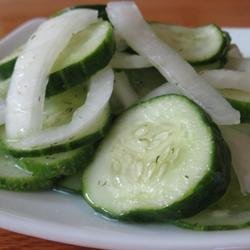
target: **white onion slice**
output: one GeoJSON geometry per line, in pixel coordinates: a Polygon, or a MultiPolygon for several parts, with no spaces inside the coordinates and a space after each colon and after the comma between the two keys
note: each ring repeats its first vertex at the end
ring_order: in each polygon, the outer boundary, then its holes
{"type": "Polygon", "coordinates": [[[241,132],[235,129],[231,128],[227,126],[222,126],[221,129],[224,138],[228,144],[231,152],[232,158],[232,163],[234,168],[240,184],[241,190],[243,194],[250,193],[250,156],[249,152],[250,144],[250,135],[241,132]]]}
{"type": "Polygon", "coordinates": [[[107,67],[90,78],[90,82],[89,89],[85,103],[79,108],[74,112],[71,122],[65,125],[53,128],[46,129],[35,134],[30,135],[15,142],[10,142],[11,145],[16,148],[24,148],[41,147],[50,145],[56,143],[58,144],[67,140],[68,140],[78,134],[82,134],[92,128],[96,123],[96,121],[103,113],[108,104],[111,95],[113,90],[114,76],[113,70],[107,67]]]}
{"type": "Polygon", "coordinates": [[[94,10],[84,9],[78,9],[76,10],[69,11],[62,15],[50,19],[42,24],[38,29],[31,37],[27,43],[17,61],[12,77],[7,99],[6,130],[7,138],[12,139],[16,139],[39,131],[42,127],[42,114],[44,102],[46,85],[47,85],[49,73],[60,52],[64,49],[74,34],[85,28],[90,24],[96,21],[98,13],[94,10]]]}
{"type": "Polygon", "coordinates": [[[250,72],[250,58],[237,58],[229,57],[227,60],[227,62],[224,67],[228,69],[239,71],[246,72],[250,72]]]}
{"type": "Polygon", "coordinates": [[[169,94],[178,94],[182,95],[182,92],[175,86],[171,84],[165,83],[160,86],[156,88],[149,93],[144,97],[143,98],[142,100],[148,100],[155,97],[164,95],[169,94]]]}
{"type": "Polygon", "coordinates": [[[250,73],[242,72],[238,71],[228,70],[220,69],[222,70],[211,70],[201,71],[200,74],[204,80],[211,84],[214,88],[219,89],[234,89],[243,91],[250,92],[250,73]]]}
{"type": "Polygon", "coordinates": [[[115,53],[111,61],[111,64],[113,68],[120,69],[128,69],[145,68],[152,67],[152,64],[147,61],[143,56],[136,55],[132,55],[127,53],[122,52],[119,52],[115,53]]]}
{"type": "Polygon", "coordinates": [[[169,82],[178,86],[178,88],[190,98],[200,105],[203,109],[209,113],[215,122],[219,124],[238,124],[240,121],[240,113],[234,109],[232,107],[221,95],[201,78],[187,62],[182,59],[180,55],[157,37],[143,18],[134,2],[123,2],[114,2],[108,3],[106,10],[110,20],[114,27],[133,49],[143,56],[156,67],[169,82]]]}
{"type": "Polygon", "coordinates": [[[115,78],[114,91],[113,93],[119,101],[123,106],[125,108],[127,108],[136,103],[139,99],[139,97],[138,96],[130,85],[129,81],[125,73],[123,72],[118,72],[120,73],[115,73],[115,78]]]}

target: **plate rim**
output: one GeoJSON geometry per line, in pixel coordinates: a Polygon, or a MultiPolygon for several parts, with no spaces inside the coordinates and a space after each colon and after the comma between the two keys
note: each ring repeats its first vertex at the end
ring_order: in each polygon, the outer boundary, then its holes
{"type": "MultiPolygon", "coordinates": [[[[153,249],[162,250],[160,249],[177,250],[183,249],[190,250],[200,249],[207,250],[215,249],[213,250],[240,249],[245,248],[250,246],[250,236],[249,238],[250,229],[245,229],[225,231],[218,231],[204,232],[210,237],[203,235],[203,238],[194,240],[192,239],[187,240],[185,239],[177,243],[167,240],[158,242],[157,238],[147,239],[149,238],[139,237],[135,235],[131,236],[130,233],[118,232],[104,230],[93,227],[87,227],[80,230],[68,225],[63,225],[59,223],[50,222],[32,218],[33,219],[23,216],[18,216],[8,212],[0,211],[0,227],[11,231],[29,236],[36,237],[47,240],[68,244],[87,247],[93,247],[103,249],[118,250],[116,249],[125,250],[138,249],[149,250],[153,249]],[[207,241],[204,246],[204,237],[207,241]],[[219,234],[223,234],[222,238],[219,234]],[[235,238],[239,238],[236,241],[235,238]]],[[[190,233],[194,238],[194,234],[199,235],[205,233],[201,231],[193,231],[184,229],[180,229],[180,231],[185,231],[190,233]]]]}

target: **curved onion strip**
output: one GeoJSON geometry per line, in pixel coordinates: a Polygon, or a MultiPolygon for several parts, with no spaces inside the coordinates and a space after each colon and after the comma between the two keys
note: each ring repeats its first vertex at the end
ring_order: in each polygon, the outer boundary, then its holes
{"type": "Polygon", "coordinates": [[[152,67],[152,64],[147,61],[144,57],[137,55],[133,55],[126,53],[122,52],[118,52],[116,53],[115,53],[111,61],[111,64],[113,68],[120,69],[131,69],[152,67]]]}
{"type": "Polygon", "coordinates": [[[28,148],[44,146],[54,144],[54,143],[58,144],[67,140],[78,134],[82,134],[86,131],[90,130],[96,123],[96,121],[103,113],[108,104],[111,95],[113,90],[114,74],[112,70],[108,67],[107,67],[93,76],[90,80],[90,84],[89,89],[85,103],[79,108],[74,112],[71,122],[65,125],[53,128],[46,129],[35,134],[23,138],[16,142],[10,142],[11,145],[16,148],[28,148]]]}
{"type": "Polygon", "coordinates": [[[148,94],[144,97],[143,98],[142,100],[148,100],[155,97],[168,94],[178,94],[182,95],[182,92],[175,86],[171,84],[165,83],[153,90],[148,94]]]}
{"type": "Polygon", "coordinates": [[[213,70],[201,71],[200,74],[204,80],[211,84],[214,88],[219,89],[235,89],[250,92],[250,73],[236,71],[230,70],[226,70],[220,69],[222,70],[213,70]]]}
{"type": "Polygon", "coordinates": [[[157,68],[167,80],[169,82],[178,86],[181,90],[184,93],[202,107],[206,111],[210,114],[214,121],[220,124],[238,124],[240,121],[240,113],[234,109],[232,107],[221,95],[201,78],[187,62],[182,59],[180,55],[157,37],[143,18],[136,5],[132,2],[127,2],[112,2],[107,5],[107,14],[114,27],[133,49],[143,56],[157,68]]]}
{"type": "Polygon", "coordinates": [[[227,62],[225,66],[224,67],[228,69],[240,71],[245,72],[250,72],[250,58],[237,58],[229,57],[227,60],[227,62]]]}
{"type": "Polygon", "coordinates": [[[18,57],[12,77],[7,99],[6,128],[7,138],[12,139],[17,139],[41,130],[42,126],[42,114],[44,102],[46,85],[47,85],[49,72],[61,51],[64,49],[70,40],[74,33],[78,32],[97,20],[97,11],[85,9],[78,9],[76,10],[69,11],[62,15],[50,19],[42,24],[38,29],[31,37],[25,46],[20,56],[18,57]]]}
{"type": "Polygon", "coordinates": [[[123,72],[118,72],[120,73],[115,73],[115,78],[114,91],[113,93],[118,99],[125,109],[132,105],[136,103],[139,99],[137,95],[131,86],[125,73],[123,72]]]}
{"type": "Polygon", "coordinates": [[[232,162],[241,187],[241,190],[243,194],[250,193],[250,156],[249,152],[250,144],[250,135],[242,132],[233,128],[231,128],[228,126],[222,126],[221,129],[224,138],[228,144],[231,152],[232,158],[232,162]]]}

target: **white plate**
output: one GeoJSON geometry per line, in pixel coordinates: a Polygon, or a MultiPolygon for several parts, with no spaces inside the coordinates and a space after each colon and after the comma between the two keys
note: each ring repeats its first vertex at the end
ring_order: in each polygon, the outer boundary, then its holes
{"type": "MultiPolygon", "coordinates": [[[[78,245],[109,249],[161,250],[161,249],[176,250],[190,249],[195,250],[209,250],[214,249],[218,250],[227,249],[250,249],[250,229],[232,231],[208,232],[198,232],[181,229],[168,225],[145,224],[141,225],[133,225],[107,220],[96,214],[93,211],[80,197],[74,196],[69,196],[52,192],[38,193],[17,193],[4,191],[0,191],[0,227],[24,234],[35,236],[46,239],[78,245]]],[[[245,56],[250,56],[250,46],[248,46],[250,38],[250,29],[228,29],[232,35],[233,41],[237,43],[243,51],[245,56]]]]}

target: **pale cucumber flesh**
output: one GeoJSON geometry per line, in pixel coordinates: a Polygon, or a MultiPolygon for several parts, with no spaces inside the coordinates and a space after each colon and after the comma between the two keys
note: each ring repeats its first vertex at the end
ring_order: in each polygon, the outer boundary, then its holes
{"type": "MultiPolygon", "coordinates": [[[[94,159],[83,175],[83,193],[88,202],[95,208],[113,217],[119,218],[124,216],[128,218],[130,213],[136,213],[139,211],[159,211],[180,205],[186,206],[186,200],[192,199],[192,195],[196,193],[196,188],[200,189],[202,185],[210,187],[210,182],[204,181],[209,174],[213,175],[214,162],[216,144],[214,140],[213,128],[202,114],[201,110],[183,96],[170,95],[156,98],[131,108],[118,119],[109,134],[98,149],[94,159]]],[[[224,187],[220,192],[224,192],[228,182],[228,177],[223,171],[219,179],[224,187]]],[[[227,162],[222,168],[229,168],[231,163],[227,162]]],[[[172,216],[185,216],[177,213],[174,215],[170,212],[172,216]]],[[[231,156],[226,155],[226,159],[231,156]]],[[[211,199],[207,197],[207,202],[211,199]]]]}
{"type": "Polygon", "coordinates": [[[155,32],[162,40],[166,42],[172,47],[178,51],[185,59],[191,63],[196,64],[205,63],[211,61],[216,60],[216,58],[222,54],[224,47],[224,36],[222,30],[218,27],[214,25],[210,25],[193,28],[189,28],[180,26],[152,23],[151,26],[155,32]]]}
{"type": "Polygon", "coordinates": [[[53,180],[51,179],[38,177],[33,175],[31,172],[23,170],[23,165],[19,160],[4,152],[0,152],[0,189],[3,189],[15,191],[33,191],[38,190],[49,189],[51,188],[53,184],[53,180]]]}

